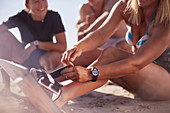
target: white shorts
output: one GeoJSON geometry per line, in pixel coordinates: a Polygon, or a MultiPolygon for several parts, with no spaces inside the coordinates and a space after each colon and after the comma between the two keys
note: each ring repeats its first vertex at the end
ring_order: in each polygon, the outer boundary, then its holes
{"type": "Polygon", "coordinates": [[[111,46],[114,46],[115,47],[117,43],[121,42],[119,41],[124,41],[126,39],[123,37],[121,38],[110,38],[105,44],[98,48],[98,49],[103,50],[111,46]]]}

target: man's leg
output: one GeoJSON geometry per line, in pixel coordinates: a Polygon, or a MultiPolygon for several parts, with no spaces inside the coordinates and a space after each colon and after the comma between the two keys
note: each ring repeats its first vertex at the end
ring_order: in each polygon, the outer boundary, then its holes
{"type": "MultiPolygon", "coordinates": [[[[21,59],[19,54],[21,53],[18,53],[24,50],[24,49],[21,44],[10,32],[7,31],[0,34],[0,58],[3,59],[8,60],[12,60],[18,63],[22,63],[23,62],[22,59],[21,59]]],[[[2,91],[3,92],[5,93],[3,94],[9,94],[10,88],[10,78],[8,74],[3,70],[5,69],[1,69],[2,78],[3,78],[4,87],[2,91]]]]}
{"type": "Polygon", "coordinates": [[[40,61],[40,65],[49,73],[54,70],[60,65],[61,65],[61,61],[62,53],[56,52],[52,51],[54,52],[48,52],[41,56],[40,61]]]}

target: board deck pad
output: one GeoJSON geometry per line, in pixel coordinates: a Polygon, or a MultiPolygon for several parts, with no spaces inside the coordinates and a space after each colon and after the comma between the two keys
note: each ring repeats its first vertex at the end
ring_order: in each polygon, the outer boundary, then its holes
{"type": "Polygon", "coordinates": [[[14,63],[14,62],[1,59],[0,60],[0,67],[4,69],[11,78],[15,81],[16,81],[17,84],[28,98],[29,100],[36,109],[39,110],[40,113],[61,113],[61,112],[57,107],[52,101],[44,90],[37,82],[33,77],[27,68],[18,64],[14,63]]]}

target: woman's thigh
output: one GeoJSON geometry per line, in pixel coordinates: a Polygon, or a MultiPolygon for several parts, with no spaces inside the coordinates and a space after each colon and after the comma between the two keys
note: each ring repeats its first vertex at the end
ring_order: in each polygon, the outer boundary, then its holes
{"type": "Polygon", "coordinates": [[[121,78],[122,81],[127,84],[127,86],[131,89],[138,95],[144,99],[155,100],[165,100],[170,99],[170,75],[166,70],[159,66],[153,63],[151,63],[139,71],[134,74],[128,75],[125,76],[121,78]]]}
{"type": "Polygon", "coordinates": [[[101,65],[108,64],[109,63],[118,61],[132,56],[132,54],[125,51],[121,49],[114,47],[109,47],[105,49],[104,49],[102,53],[98,59],[96,61],[91,64],[92,65],[101,65]]]}
{"type": "MultiPolygon", "coordinates": [[[[170,75],[166,70],[159,66],[153,63],[151,63],[139,71],[134,74],[126,75],[122,76],[124,77],[112,79],[114,82],[128,90],[139,95],[140,96],[145,99],[149,99],[160,100],[170,99],[170,75]]],[[[109,63],[118,61],[132,56],[132,54],[126,52],[119,49],[112,47],[110,47],[105,50],[104,51],[99,59],[94,63],[91,65],[103,65],[109,63]]]]}

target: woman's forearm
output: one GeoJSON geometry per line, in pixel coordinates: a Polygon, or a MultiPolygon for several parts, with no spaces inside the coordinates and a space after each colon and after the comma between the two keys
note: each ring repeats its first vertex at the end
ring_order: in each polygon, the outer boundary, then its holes
{"type": "Polygon", "coordinates": [[[105,41],[100,34],[100,31],[95,31],[88,34],[88,35],[74,45],[77,46],[79,48],[81,48],[82,52],[84,52],[88,51],[93,50],[99,47],[105,43],[105,41]]]}

